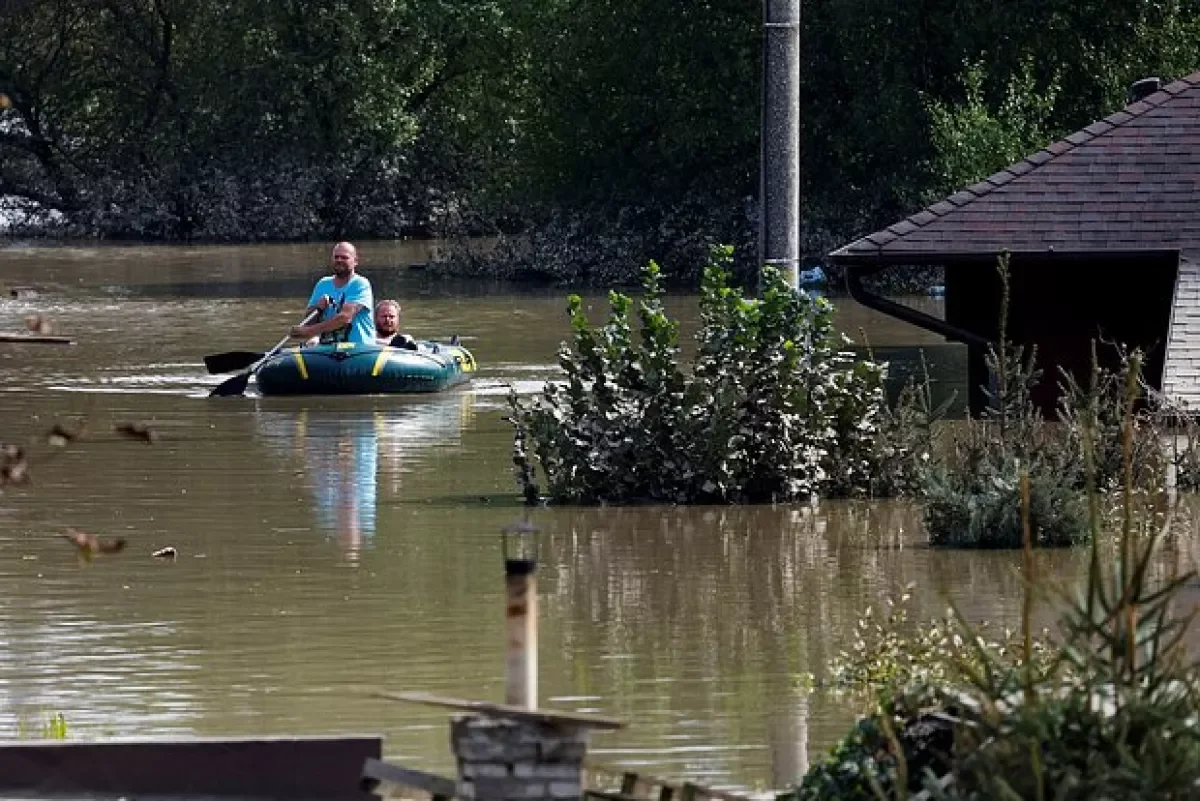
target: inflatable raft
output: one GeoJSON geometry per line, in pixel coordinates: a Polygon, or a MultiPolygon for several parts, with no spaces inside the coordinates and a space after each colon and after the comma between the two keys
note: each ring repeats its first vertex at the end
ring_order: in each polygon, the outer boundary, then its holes
{"type": "Polygon", "coordinates": [[[289,348],[270,358],[257,370],[257,384],[262,395],[381,394],[439,392],[469,380],[477,367],[471,352],[460,346],[420,340],[417,351],[387,346],[347,343],[289,348]]]}

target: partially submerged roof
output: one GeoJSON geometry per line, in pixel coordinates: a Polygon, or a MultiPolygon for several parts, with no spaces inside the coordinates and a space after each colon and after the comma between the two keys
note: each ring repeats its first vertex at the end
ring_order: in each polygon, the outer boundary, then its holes
{"type": "Polygon", "coordinates": [[[846,264],[877,262],[949,262],[993,256],[1004,248],[1016,253],[1066,254],[1200,248],[1200,72],[1196,72],[1053,144],[1015,164],[887,228],[850,243],[830,254],[834,261],[846,264]]]}

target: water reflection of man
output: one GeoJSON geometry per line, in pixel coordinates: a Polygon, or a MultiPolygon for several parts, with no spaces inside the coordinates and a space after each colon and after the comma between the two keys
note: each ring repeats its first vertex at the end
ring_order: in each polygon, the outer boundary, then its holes
{"type": "Polygon", "coordinates": [[[366,542],[374,536],[376,519],[378,442],[374,417],[343,418],[334,416],[310,417],[306,411],[301,413],[300,423],[308,476],[312,486],[317,522],[323,530],[335,533],[348,559],[355,561],[366,542]]]}
{"type": "Polygon", "coordinates": [[[473,394],[463,392],[428,398],[398,406],[390,401],[388,411],[304,408],[293,411],[263,411],[258,423],[269,447],[286,443],[285,454],[304,461],[306,481],[312,494],[314,526],[336,536],[348,559],[355,562],[361,549],[369,546],[375,534],[379,489],[382,484],[385,495],[397,495],[403,490],[403,475],[422,471],[422,462],[439,449],[459,449],[463,431],[474,417],[473,394]]]}

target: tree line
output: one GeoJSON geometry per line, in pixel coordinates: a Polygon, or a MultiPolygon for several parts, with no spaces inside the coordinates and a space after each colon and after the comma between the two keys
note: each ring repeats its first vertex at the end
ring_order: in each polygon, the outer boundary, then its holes
{"type": "MultiPolygon", "coordinates": [[[[742,261],[753,256],[758,182],[762,8],[744,0],[541,0],[103,0],[10,0],[0,18],[0,89],[12,102],[0,112],[0,194],[6,204],[56,210],[57,233],[145,240],[239,241],[367,236],[518,234],[504,268],[586,279],[620,280],[654,257],[675,277],[698,278],[713,242],[735,243],[742,261]]],[[[812,255],[888,223],[1122,106],[1129,83],[1150,74],[1173,79],[1200,67],[1200,7],[1177,0],[811,0],[802,7],[802,137],[805,252],[812,255]]],[[[495,258],[474,264],[481,271],[498,270],[495,258]]]]}

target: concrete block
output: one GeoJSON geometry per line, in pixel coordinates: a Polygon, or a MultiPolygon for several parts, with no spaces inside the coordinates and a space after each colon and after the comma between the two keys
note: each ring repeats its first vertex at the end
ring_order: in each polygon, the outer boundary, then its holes
{"type": "Polygon", "coordinates": [[[546,783],[519,779],[510,777],[505,779],[480,779],[475,782],[475,798],[479,801],[502,801],[534,799],[546,798],[547,787],[546,783]]]}
{"type": "Polygon", "coordinates": [[[585,732],[582,740],[575,738],[566,738],[555,740],[546,740],[541,743],[539,758],[541,762],[560,763],[571,763],[575,764],[582,763],[587,754],[587,737],[585,732]]]}
{"type": "Polygon", "coordinates": [[[581,794],[581,784],[577,782],[551,782],[548,787],[550,796],[555,799],[567,799],[578,798],[581,794]]]}
{"type": "Polygon", "coordinates": [[[483,779],[506,778],[511,776],[509,764],[500,763],[462,762],[460,766],[460,774],[465,777],[475,779],[483,779]]]}
{"type": "Polygon", "coordinates": [[[581,762],[586,754],[589,737],[586,729],[524,721],[464,717],[453,721],[451,728],[451,748],[459,759],[466,762],[505,763],[516,764],[522,762],[581,762]]]}

